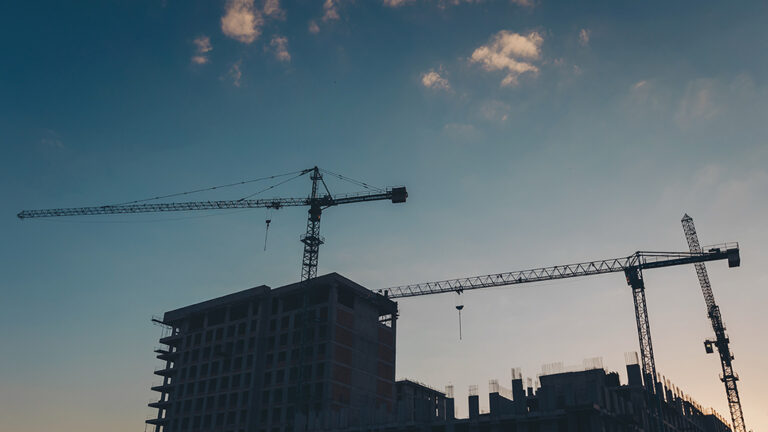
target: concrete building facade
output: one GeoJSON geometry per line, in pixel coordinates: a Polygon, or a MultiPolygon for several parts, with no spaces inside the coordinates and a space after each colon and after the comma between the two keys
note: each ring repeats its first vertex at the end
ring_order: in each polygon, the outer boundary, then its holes
{"type": "Polygon", "coordinates": [[[158,322],[169,332],[159,340],[163,346],[155,351],[165,365],[154,373],[163,380],[151,389],[160,393],[158,400],[149,405],[158,409],[157,417],[146,421],[159,432],[221,431],[226,432],[281,432],[297,430],[336,429],[380,423],[395,411],[395,341],[397,308],[396,304],[333,272],[304,283],[297,283],[274,289],[261,286],[168,312],[158,322]]]}

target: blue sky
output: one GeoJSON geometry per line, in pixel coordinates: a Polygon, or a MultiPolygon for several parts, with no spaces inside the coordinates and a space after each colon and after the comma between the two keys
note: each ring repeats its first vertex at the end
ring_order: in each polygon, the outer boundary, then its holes
{"type": "MultiPolygon", "coordinates": [[[[626,255],[637,249],[686,249],[679,221],[685,211],[695,218],[702,243],[741,241],[743,265],[734,271],[717,262],[708,268],[731,337],[747,426],[757,431],[768,429],[765,358],[767,260],[768,114],[768,12],[763,2],[659,2],[643,3],[483,0],[158,1],[6,2],[0,5],[0,32],[6,42],[0,61],[0,167],[3,219],[0,223],[0,329],[0,430],[137,431],[148,414],[157,330],[148,320],[153,314],[264,283],[276,287],[298,279],[305,211],[288,208],[273,214],[267,251],[263,251],[265,212],[123,216],[19,221],[14,214],[23,209],[115,203],[319,166],[376,185],[406,184],[411,195],[407,204],[367,203],[326,211],[319,273],[336,271],[370,288],[626,255]]],[[[623,372],[623,352],[638,350],[631,297],[619,275],[464,294],[464,340],[458,342],[453,295],[402,300],[398,342],[398,374],[441,387],[450,383],[462,399],[469,384],[479,384],[483,394],[488,379],[508,381],[511,366],[534,378],[545,362],[579,363],[583,358],[602,356],[607,367],[623,372]]],[[[704,405],[728,415],[716,358],[705,355],[700,342],[711,335],[693,269],[677,267],[648,275],[648,299],[658,369],[704,405]]],[[[310,183],[302,177],[263,196],[306,196],[310,183]]],[[[190,198],[235,198],[260,190],[258,183],[190,198]]],[[[329,180],[333,192],[350,192],[356,188],[329,180]]]]}

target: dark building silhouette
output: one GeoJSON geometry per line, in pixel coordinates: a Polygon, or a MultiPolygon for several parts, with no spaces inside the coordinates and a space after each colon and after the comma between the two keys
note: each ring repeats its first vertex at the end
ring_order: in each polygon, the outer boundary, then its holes
{"type": "MultiPolygon", "coordinates": [[[[429,423],[443,421],[447,418],[446,394],[421,383],[411,380],[401,380],[396,382],[396,395],[397,403],[396,418],[398,423],[403,424],[416,424],[429,423]]],[[[451,411],[451,418],[453,415],[453,411],[451,411]]]]}
{"type": "Polygon", "coordinates": [[[155,350],[165,366],[154,373],[162,377],[162,382],[152,388],[160,393],[159,400],[149,405],[158,409],[157,418],[146,421],[160,431],[267,431],[271,432],[326,428],[334,429],[381,422],[393,415],[395,408],[394,383],[396,316],[396,304],[333,272],[311,280],[274,289],[261,286],[168,312],[158,322],[166,327],[168,334],[159,340],[165,346],[155,350]]]}
{"type": "MultiPolygon", "coordinates": [[[[396,432],[602,432],[610,431],[623,432],[653,431],[731,432],[725,419],[714,412],[702,410],[698,404],[670,385],[660,385],[662,392],[661,411],[662,427],[658,428],[658,418],[655,414],[658,401],[640,384],[621,384],[617,372],[608,373],[601,367],[577,371],[544,374],[539,376],[540,385],[535,387],[531,383],[524,392],[522,376],[514,370],[510,390],[492,380],[489,385],[488,404],[490,411],[484,413],[479,410],[480,397],[475,386],[471,387],[467,402],[469,413],[467,418],[453,418],[454,401],[450,390],[445,394],[424,388],[428,391],[403,392],[422,399],[398,405],[398,409],[403,409],[391,423],[370,427],[347,428],[347,431],[396,432]],[[433,407],[435,393],[439,394],[440,404],[446,407],[445,415],[425,415],[425,407],[433,407]]],[[[636,364],[631,364],[626,367],[631,377],[636,364]]]]}
{"type": "Polygon", "coordinates": [[[616,372],[607,373],[594,359],[583,368],[566,372],[547,364],[536,385],[529,379],[524,387],[521,371],[513,369],[510,389],[492,379],[487,399],[490,412],[482,412],[478,386],[470,387],[468,418],[455,418],[456,405],[450,385],[444,393],[413,380],[394,381],[397,304],[333,272],[311,280],[274,289],[261,286],[167,312],[158,322],[166,331],[156,352],[165,365],[154,372],[162,381],[152,387],[161,396],[149,406],[159,409],[155,418],[146,421],[158,432],[282,432],[307,431],[454,432],[644,432],[730,432],[727,422],[714,412],[708,412],[667,381],[655,384],[660,400],[647,392],[636,357],[627,364],[628,383],[622,385],[616,372]]]}

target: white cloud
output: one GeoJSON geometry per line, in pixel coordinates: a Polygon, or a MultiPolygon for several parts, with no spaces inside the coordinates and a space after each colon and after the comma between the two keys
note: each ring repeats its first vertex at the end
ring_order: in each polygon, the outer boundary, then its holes
{"type": "Polygon", "coordinates": [[[317,23],[313,20],[314,21],[310,21],[308,27],[308,31],[313,34],[315,34],[319,33],[320,29],[317,23]]]}
{"type": "Polygon", "coordinates": [[[288,50],[288,41],[286,37],[282,36],[276,36],[271,39],[270,44],[275,53],[277,59],[282,62],[290,62],[291,56],[288,50]]]}
{"type": "Polygon", "coordinates": [[[280,6],[280,0],[266,0],[263,9],[263,13],[265,16],[279,19],[283,19],[285,16],[285,12],[280,6]]]}
{"type": "Polygon", "coordinates": [[[508,72],[501,82],[501,86],[517,85],[520,74],[527,73],[536,74],[540,70],[531,61],[539,59],[541,52],[540,48],[543,42],[542,36],[536,32],[532,32],[527,35],[523,35],[505,30],[502,30],[493,36],[490,42],[475,49],[470,58],[471,63],[479,63],[488,71],[502,70],[508,72]]]}
{"type": "Polygon", "coordinates": [[[212,50],[212,47],[209,36],[199,36],[193,40],[195,47],[195,55],[191,59],[192,62],[198,64],[206,64],[209,60],[207,53],[212,50]]]}
{"type": "Polygon", "coordinates": [[[450,85],[447,79],[441,76],[439,72],[432,69],[427,72],[422,74],[421,79],[422,85],[428,88],[444,90],[450,90],[450,85]]]}
{"type": "Polygon", "coordinates": [[[241,66],[242,60],[239,60],[231,66],[228,72],[227,76],[232,82],[234,86],[239,87],[241,86],[241,81],[242,75],[241,66]]]}
{"type": "Polygon", "coordinates": [[[587,29],[581,29],[579,32],[579,44],[583,46],[588,46],[590,41],[591,34],[591,30],[587,29]]]}
{"type": "Polygon", "coordinates": [[[260,36],[264,20],[262,14],[254,6],[254,0],[228,0],[226,7],[225,15],[221,19],[222,32],[227,36],[246,44],[250,44],[260,36]]]}

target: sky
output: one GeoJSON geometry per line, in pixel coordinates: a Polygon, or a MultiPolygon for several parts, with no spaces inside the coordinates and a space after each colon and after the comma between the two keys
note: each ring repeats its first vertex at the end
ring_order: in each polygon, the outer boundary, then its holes
{"type": "MultiPolygon", "coordinates": [[[[0,3],[0,35],[6,43],[0,61],[0,195],[0,431],[143,431],[158,361],[152,351],[161,332],[149,318],[175,308],[262,284],[277,287],[299,280],[305,209],[231,211],[18,220],[20,210],[119,203],[319,167],[379,186],[407,185],[410,197],[405,205],[376,202],[336,207],[323,213],[319,274],[337,272],[373,290],[403,284],[629,255],[636,250],[688,250],[679,221],[686,212],[694,218],[702,244],[740,241],[742,267],[730,270],[723,261],[708,264],[712,286],[730,335],[747,428],[768,431],[768,343],[768,270],[768,137],[768,5],[764,2],[560,2],[552,0],[193,0],[42,2],[0,3]],[[265,218],[272,219],[265,251],[265,218]]],[[[458,413],[465,416],[467,387],[477,383],[483,395],[491,378],[508,384],[513,366],[534,380],[547,363],[577,364],[598,356],[626,382],[624,353],[638,350],[631,293],[618,274],[399,301],[397,374],[440,388],[455,385],[458,413]],[[463,340],[458,339],[457,303],[462,302],[463,340]]],[[[678,267],[646,272],[647,298],[658,371],[695,399],[729,417],[717,356],[705,354],[702,341],[713,336],[693,268],[678,267]]],[[[259,192],[278,181],[268,180],[173,199],[234,199],[259,192]]],[[[310,181],[305,176],[256,195],[266,197],[307,197],[310,181]]],[[[333,193],[356,192],[358,187],[326,175],[333,193]]]]}

